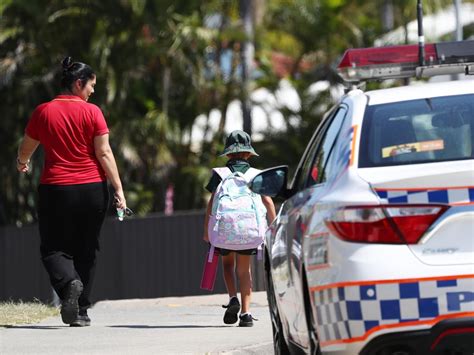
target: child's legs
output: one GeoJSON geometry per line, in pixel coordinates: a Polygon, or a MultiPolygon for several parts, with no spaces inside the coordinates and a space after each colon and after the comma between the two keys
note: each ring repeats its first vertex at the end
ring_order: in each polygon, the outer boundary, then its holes
{"type": "Polygon", "coordinates": [[[251,293],[252,283],[250,267],[250,261],[251,255],[245,255],[237,254],[237,274],[239,281],[241,296],[241,312],[244,313],[249,312],[250,303],[251,299],[251,293]]]}
{"type": "Polygon", "coordinates": [[[232,252],[227,255],[223,256],[222,255],[223,274],[225,283],[229,296],[236,296],[237,292],[236,291],[234,271],[235,267],[235,253],[232,252]]]}

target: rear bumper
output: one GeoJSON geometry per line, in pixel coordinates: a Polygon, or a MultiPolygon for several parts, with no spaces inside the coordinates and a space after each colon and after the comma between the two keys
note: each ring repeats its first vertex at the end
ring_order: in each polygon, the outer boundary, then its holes
{"type": "Polygon", "coordinates": [[[474,354],[474,317],[450,319],[439,322],[430,329],[415,331],[399,332],[382,335],[370,341],[361,351],[359,355],[415,355],[419,354],[450,355],[470,355],[474,354]]]}

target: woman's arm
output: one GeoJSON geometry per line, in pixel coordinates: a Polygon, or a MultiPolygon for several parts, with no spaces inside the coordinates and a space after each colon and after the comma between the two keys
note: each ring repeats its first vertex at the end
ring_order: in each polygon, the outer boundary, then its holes
{"type": "Polygon", "coordinates": [[[204,235],[203,240],[207,242],[209,242],[208,229],[209,218],[211,214],[212,210],[212,206],[214,197],[214,193],[213,192],[208,202],[206,211],[204,227],[204,235]]]}
{"type": "Polygon", "coordinates": [[[16,164],[18,172],[26,173],[29,169],[29,165],[30,159],[32,155],[39,145],[41,143],[25,134],[21,143],[18,150],[18,154],[16,164]]]}
{"type": "Polygon", "coordinates": [[[270,225],[276,217],[276,213],[273,201],[270,196],[263,196],[262,194],[262,201],[267,211],[267,216],[268,224],[270,225]]]}
{"type": "Polygon", "coordinates": [[[94,139],[94,144],[95,154],[98,160],[115,190],[114,196],[116,201],[116,207],[122,209],[126,208],[126,202],[118,170],[114,156],[111,148],[109,142],[109,134],[103,134],[105,135],[96,136],[94,139]]]}

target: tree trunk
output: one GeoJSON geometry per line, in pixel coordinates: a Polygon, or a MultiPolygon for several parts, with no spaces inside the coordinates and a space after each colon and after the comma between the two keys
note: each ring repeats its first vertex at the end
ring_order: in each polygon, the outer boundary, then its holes
{"type": "Polygon", "coordinates": [[[394,16],[393,1],[391,0],[385,0],[383,5],[382,18],[382,22],[383,28],[385,31],[389,31],[393,29],[394,25],[394,16]]]}
{"type": "Polygon", "coordinates": [[[170,84],[171,70],[169,66],[165,66],[163,76],[163,93],[162,112],[168,117],[169,100],[170,84]]]}
{"type": "Polygon", "coordinates": [[[247,132],[250,136],[252,133],[252,125],[250,95],[250,75],[253,68],[254,48],[253,40],[254,36],[253,25],[253,13],[255,9],[252,0],[240,0],[240,9],[243,25],[246,38],[242,44],[241,49],[242,78],[241,97],[243,120],[243,130],[247,132]]]}

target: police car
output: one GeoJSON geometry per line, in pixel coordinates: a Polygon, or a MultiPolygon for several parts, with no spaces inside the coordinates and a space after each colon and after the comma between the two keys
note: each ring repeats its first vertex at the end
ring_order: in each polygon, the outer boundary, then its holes
{"type": "MultiPolygon", "coordinates": [[[[356,88],[351,90],[328,112],[309,143],[291,183],[287,184],[288,169],[284,166],[268,169],[256,176],[250,184],[251,189],[260,194],[283,197],[284,201],[276,218],[266,234],[265,268],[275,350],[276,354],[297,353],[355,355],[472,354],[474,333],[474,80],[460,80],[440,83],[426,83],[364,92],[356,88]]],[[[423,77],[441,74],[474,74],[474,40],[426,45],[424,65],[419,65],[417,45],[348,50],[339,65],[340,74],[349,82],[414,76],[423,77]]]]}

